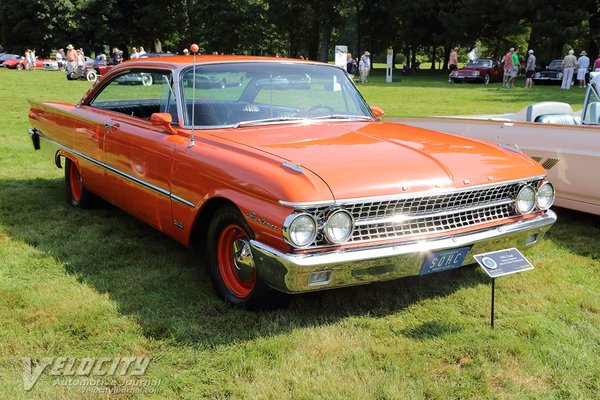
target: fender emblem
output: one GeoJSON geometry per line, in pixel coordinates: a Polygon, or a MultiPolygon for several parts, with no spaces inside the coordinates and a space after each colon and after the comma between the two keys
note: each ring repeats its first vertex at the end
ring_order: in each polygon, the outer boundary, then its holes
{"type": "Polygon", "coordinates": [[[248,218],[260,224],[268,227],[278,232],[279,228],[279,227],[270,223],[263,219],[256,216],[256,215],[253,211],[251,211],[246,214],[248,218]]]}
{"type": "Polygon", "coordinates": [[[173,223],[178,229],[182,229],[184,228],[184,224],[180,221],[176,219],[175,220],[174,218],[173,223]]]}

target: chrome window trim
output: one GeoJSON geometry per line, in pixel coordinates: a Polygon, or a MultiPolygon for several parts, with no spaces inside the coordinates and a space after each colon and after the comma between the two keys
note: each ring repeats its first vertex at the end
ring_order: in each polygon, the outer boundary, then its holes
{"type": "Polygon", "coordinates": [[[399,195],[389,195],[368,197],[327,200],[307,202],[292,202],[279,200],[280,204],[298,209],[311,208],[317,206],[339,206],[362,203],[385,201],[402,200],[426,196],[451,194],[474,190],[483,189],[490,187],[518,183],[524,183],[536,180],[545,179],[546,175],[539,175],[528,177],[515,180],[498,182],[474,186],[463,187],[465,188],[443,190],[435,189],[399,195]]]}
{"type": "Polygon", "coordinates": [[[48,137],[38,130],[35,131],[39,136],[42,139],[52,143],[59,147],[68,151],[107,170],[112,172],[150,190],[170,198],[187,206],[194,208],[195,204],[178,196],[165,189],[135,177],[100,161],[96,159],[62,144],[48,137]]]}
{"type": "MultiPolygon", "coordinates": [[[[320,62],[296,60],[285,59],[279,60],[269,60],[253,59],[251,60],[229,60],[231,61],[222,60],[218,61],[189,63],[184,65],[179,65],[179,69],[176,73],[177,77],[174,81],[177,85],[177,92],[179,96],[180,109],[182,116],[185,116],[185,110],[183,106],[183,89],[180,82],[183,75],[187,70],[194,66],[228,64],[262,63],[285,64],[310,65],[340,69],[345,72],[345,69],[342,69],[338,66],[320,62]]],[[[378,121],[379,119],[373,116],[370,107],[353,81],[346,72],[347,78],[351,84],[356,89],[358,97],[363,101],[366,106],[366,110],[370,113],[374,121],[378,121]]],[[[193,129],[208,130],[233,128],[235,124],[231,125],[206,125],[204,126],[196,125],[193,129]]],[[[187,118],[185,119],[180,119],[180,128],[190,130],[192,129],[192,125],[188,123],[187,118]]],[[[198,57],[202,57],[200,54],[198,57]]]]}

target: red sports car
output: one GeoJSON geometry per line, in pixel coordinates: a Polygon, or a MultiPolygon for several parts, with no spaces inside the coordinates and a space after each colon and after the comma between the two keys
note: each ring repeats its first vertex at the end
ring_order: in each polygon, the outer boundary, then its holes
{"type": "MultiPolygon", "coordinates": [[[[6,68],[22,70],[26,68],[26,62],[25,58],[22,57],[18,59],[11,59],[6,61],[1,65],[6,68]]],[[[44,69],[43,62],[48,60],[36,59],[35,66],[36,69],[44,69]]]]}
{"type": "Polygon", "coordinates": [[[480,82],[487,84],[491,82],[498,82],[503,80],[503,72],[497,59],[481,59],[471,60],[464,67],[454,71],[451,74],[451,78],[455,84],[463,81],[480,82]]]}

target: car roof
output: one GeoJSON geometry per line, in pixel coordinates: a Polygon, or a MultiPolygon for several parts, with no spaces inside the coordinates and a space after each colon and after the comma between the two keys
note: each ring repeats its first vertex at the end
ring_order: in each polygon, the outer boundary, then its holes
{"type": "MultiPolygon", "coordinates": [[[[286,58],[273,57],[253,56],[225,55],[198,55],[196,58],[196,64],[225,62],[246,61],[269,61],[306,62],[315,63],[314,61],[286,58]]],[[[129,65],[137,63],[142,63],[155,62],[163,64],[166,63],[182,65],[191,65],[194,61],[194,57],[191,55],[175,55],[168,57],[161,56],[155,57],[151,57],[140,59],[127,60],[125,63],[129,65]]]]}

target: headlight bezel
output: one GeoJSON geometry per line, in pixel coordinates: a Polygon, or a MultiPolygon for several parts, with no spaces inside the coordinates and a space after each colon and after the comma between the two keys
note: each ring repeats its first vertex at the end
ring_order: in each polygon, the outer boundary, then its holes
{"type": "Polygon", "coordinates": [[[537,197],[537,193],[535,189],[530,185],[523,185],[518,191],[515,197],[514,204],[515,209],[520,215],[524,215],[532,213],[536,208],[537,203],[536,199],[537,197]],[[531,190],[532,194],[531,206],[525,210],[519,208],[519,197],[525,190],[531,190]]]}
{"type": "Polygon", "coordinates": [[[314,242],[318,234],[319,228],[318,222],[313,214],[302,212],[296,212],[289,215],[284,222],[282,232],[285,241],[290,245],[295,248],[299,249],[303,249],[311,246],[314,242]],[[309,240],[304,244],[296,243],[292,238],[292,229],[293,225],[298,219],[304,217],[308,217],[312,221],[314,228],[309,240]]]}
{"type": "Polygon", "coordinates": [[[348,241],[352,237],[354,230],[355,226],[355,222],[352,214],[343,208],[338,208],[329,213],[325,222],[323,225],[323,234],[326,240],[331,244],[337,245],[342,244],[348,241]],[[332,219],[337,215],[342,215],[342,214],[347,216],[349,220],[350,224],[350,228],[348,234],[341,240],[336,240],[332,238],[329,232],[329,225],[332,219]]]}
{"type": "Polygon", "coordinates": [[[556,196],[556,189],[553,184],[549,181],[545,180],[541,180],[538,184],[536,191],[536,197],[535,195],[536,203],[536,207],[538,210],[545,211],[551,208],[554,203],[556,196]],[[541,190],[544,186],[549,187],[551,188],[552,192],[551,200],[549,201],[547,205],[541,205],[539,199],[541,190]]]}

